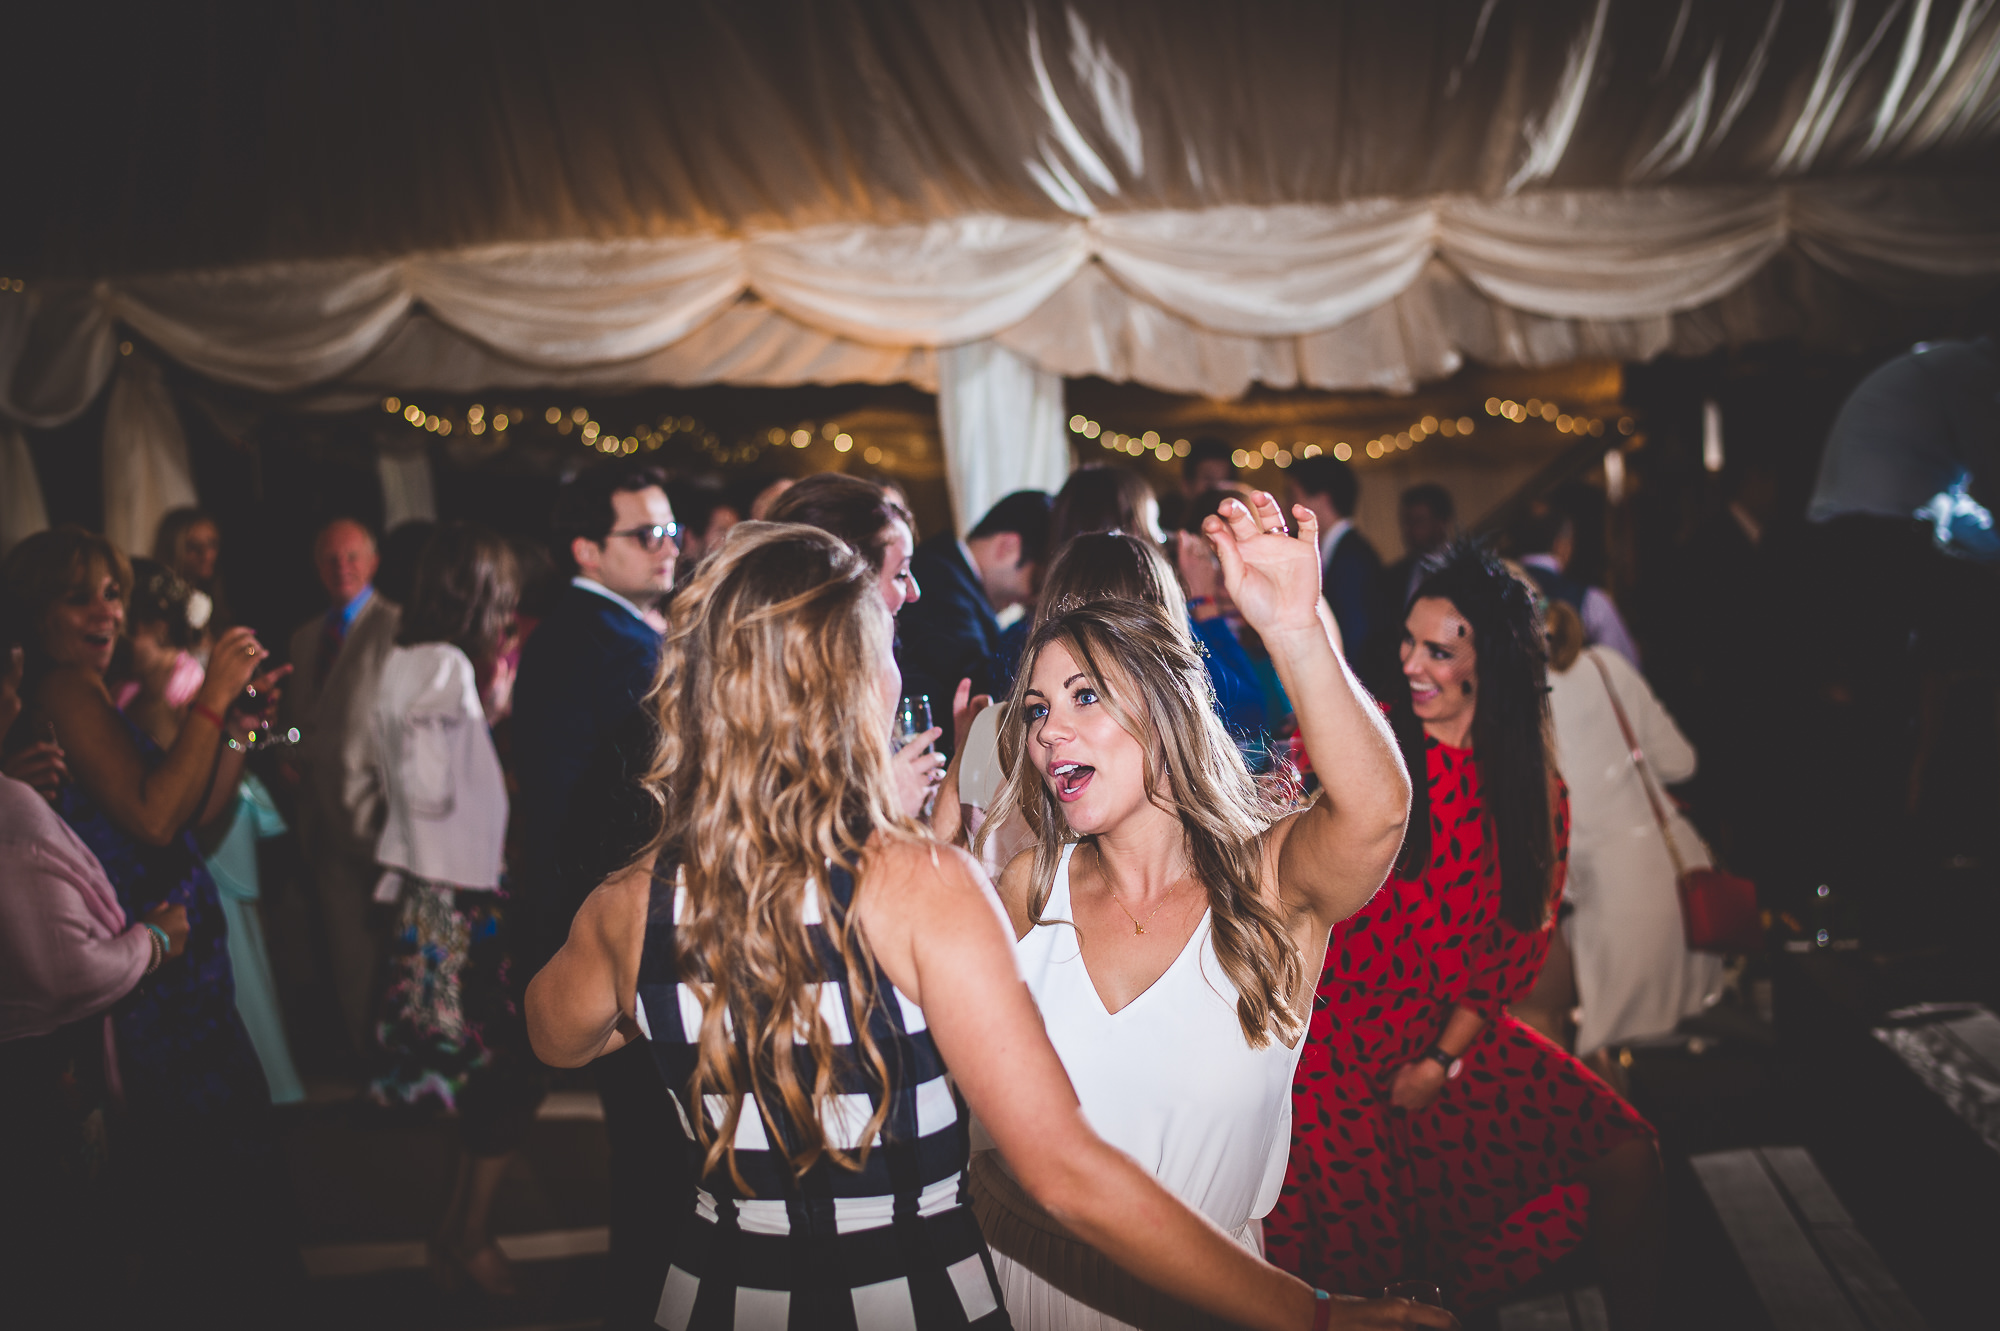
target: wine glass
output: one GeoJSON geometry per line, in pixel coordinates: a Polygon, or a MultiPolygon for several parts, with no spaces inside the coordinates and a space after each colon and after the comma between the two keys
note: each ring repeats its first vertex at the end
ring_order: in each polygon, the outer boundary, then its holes
{"type": "Polygon", "coordinates": [[[929,696],[924,694],[904,696],[900,701],[892,735],[895,747],[899,750],[933,727],[932,713],[929,696]]]}
{"type": "Polygon", "coordinates": [[[1383,1289],[1383,1297],[1405,1299],[1430,1306],[1443,1307],[1440,1287],[1436,1282],[1422,1278],[1410,1278],[1392,1282],[1383,1289]]]}

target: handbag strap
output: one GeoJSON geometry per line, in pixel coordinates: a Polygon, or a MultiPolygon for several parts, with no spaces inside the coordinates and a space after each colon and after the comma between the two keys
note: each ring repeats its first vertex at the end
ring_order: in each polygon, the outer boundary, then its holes
{"type": "Polygon", "coordinates": [[[1634,766],[1674,868],[1677,880],[1687,872],[1673,837],[1662,799],[1655,791],[1647,762],[1607,670],[1599,656],[1586,650],[1584,656],[1592,662],[1602,680],[1634,766]]]}

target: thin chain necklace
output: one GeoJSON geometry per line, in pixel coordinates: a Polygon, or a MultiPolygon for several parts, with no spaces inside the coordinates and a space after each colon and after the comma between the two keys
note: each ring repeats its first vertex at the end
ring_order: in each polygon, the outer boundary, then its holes
{"type": "Polygon", "coordinates": [[[1170,901],[1181,882],[1185,881],[1186,873],[1177,879],[1161,902],[1142,922],[1133,916],[1120,900],[1110,886],[1111,879],[1105,868],[1101,854],[1097,856],[1099,864],[1099,871],[1105,878],[1107,893],[1132,924],[1136,935],[1144,935],[1146,931],[1145,925],[1150,924],[1153,920],[1170,901]]]}

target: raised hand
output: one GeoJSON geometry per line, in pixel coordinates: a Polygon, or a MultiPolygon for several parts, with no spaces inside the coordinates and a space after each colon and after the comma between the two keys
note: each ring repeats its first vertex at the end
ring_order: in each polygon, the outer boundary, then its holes
{"type": "Polygon", "coordinates": [[[227,630],[214,645],[201,692],[196,701],[219,716],[234,707],[268,653],[257,641],[253,632],[244,626],[227,630]]]}
{"type": "Polygon", "coordinates": [[[1224,501],[1217,515],[1204,520],[1203,529],[1221,562],[1224,587],[1247,622],[1267,638],[1293,630],[1319,632],[1320,571],[1317,521],[1306,507],[1294,506],[1298,535],[1288,534],[1281,506],[1271,493],[1258,491],[1247,505],[1235,497],[1224,501]]]}
{"type": "Polygon", "coordinates": [[[981,711],[993,704],[993,698],[987,694],[973,695],[970,677],[960,681],[955,691],[952,708],[954,741],[954,755],[962,753],[972,724],[981,711]]]}

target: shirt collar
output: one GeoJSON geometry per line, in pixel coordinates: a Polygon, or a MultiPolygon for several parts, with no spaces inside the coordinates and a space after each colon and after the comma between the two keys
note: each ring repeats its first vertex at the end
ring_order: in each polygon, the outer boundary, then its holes
{"type": "Polygon", "coordinates": [[[1349,518],[1341,518],[1320,535],[1319,546],[1320,557],[1323,566],[1330,560],[1340,540],[1354,526],[1349,518]]]}
{"type": "Polygon", "coordinates": [[[329,613],[343,635],[350,629],[356,617],[372,598],[375,590],[370,584],[343,606],[339,607],[329,613]]]}
{"type": "Polygon", "coordinates": [[[622,607],[635,618],[643,623],[647,622],[644,612],[633,602],[597,581],[579,574],[572,577],[571,585],[605,598],[622,607]]]}

